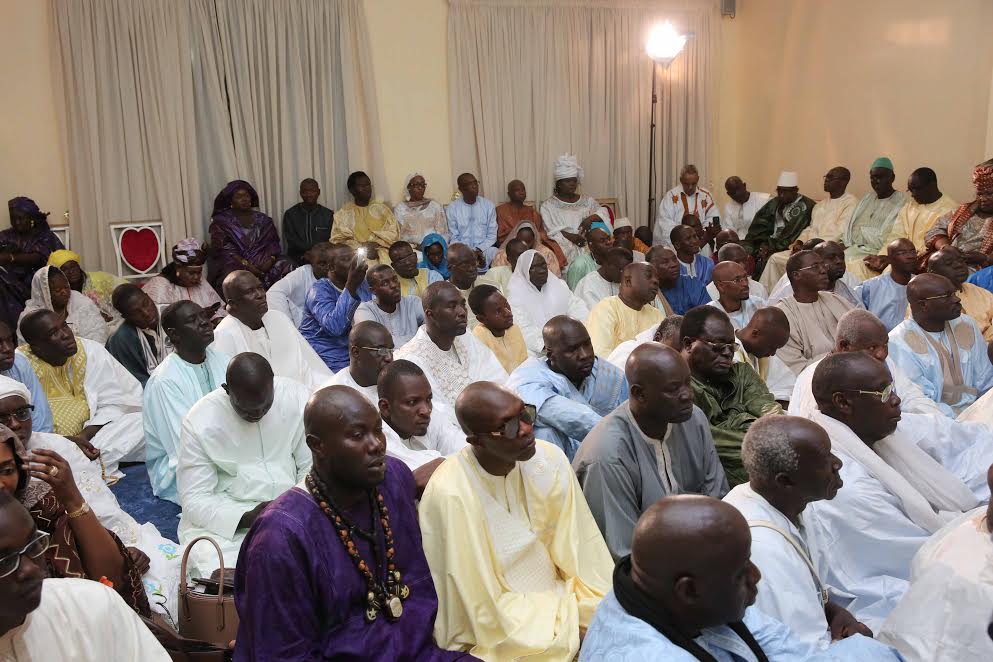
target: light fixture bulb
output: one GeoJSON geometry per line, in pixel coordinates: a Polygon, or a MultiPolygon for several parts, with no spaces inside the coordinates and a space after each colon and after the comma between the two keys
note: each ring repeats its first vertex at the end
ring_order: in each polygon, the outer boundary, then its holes
{"type": "Polygon", "coordinates": [[[645,48],[647,55],[654,61],[667,67],[683,49],[687,39],[686,35],[680,35],[668,20],[662,24],[655,25],[651,30],[645,48]]]}

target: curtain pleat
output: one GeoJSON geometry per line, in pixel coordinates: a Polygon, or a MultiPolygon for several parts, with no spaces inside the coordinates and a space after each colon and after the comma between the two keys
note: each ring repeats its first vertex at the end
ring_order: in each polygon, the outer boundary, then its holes
{"type": "Polygon", "coordinates": [[[115,269],[115,255],[108,224],[161,218],[168,246],[187,236],[205,236],[214,195],[232,178],[248,179],[259,191],[262,209],[279,223],[283,210],[298,201],[299,180],[312,176],[322,184],[324,204],[334,208],[346,202],[345,180],[350,170],[363,169],[385,185],[368,30],[362,0],[51,0],[63,88],[73,245],[83,253],[88,266],[115,269]]]}
{"type": "Polygon", "coordinates": [[[700,170],[706,184],[714,158],[710,146],[716,108],[715,71],[719,10],[712,0],[613,3],[576,0],[451,0],[449,18],[449,82],[453,171],[477,173],[485,195],[502,201],[507,182],[516,178],[525,182],[531,199],[540,200],[552,194],[552,163],[564,151],[576,154],[585,171],[584,192],[597,197],[618,197],[619,212],[641,226],[648,222],[648,161],[653,65],[643,50],[651,26],[667,19],[692,38],[666,73],[659,69],[656,150],[656,205],[665,191],[675,184],[681,166],[692,161],[700,170]]]}

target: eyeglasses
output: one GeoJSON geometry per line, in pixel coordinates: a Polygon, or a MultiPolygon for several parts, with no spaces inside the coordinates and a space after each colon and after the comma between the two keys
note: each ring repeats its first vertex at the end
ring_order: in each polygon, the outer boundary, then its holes
{"type": "Polygon", "coordinates": [[[520,433],[520,423],[523,421],[528,424],[533,424],[536,419],[537,406],[528,404],[524,404],[522,412],[516,417],[506,422],[501,429],[488,433],[495,436],[500,435],[507,439],[517,439],[520,433]]]}
{"type": "Polygon", "coordinates": [[[40,531],[39,534],[20,551],[0,558],[0,579],[7,577],[17,571],[19,567],[21,557],[25,555],[32,559],[36,559],[42,556],[50,547],[50,535],[40,531]]]}
{"type": "Polygon", "coordinates": [[[873,395],[878,396],[881,402],[887,402],[891,396],[895,394],[895,383],[890,383],[881,391],[875,391],[852,389],[852,392],[869,395],[873,395]]]}
{"type": "Polygon", "coordinates": [[[947,293],[928,297],[922,297],[919,301],[924,301],[938,299],[944,299],[949,298],[953,296],[957,296],[955,291],[947,293]]]}
{"type": "Polygon", "coordinates": [[[710,341],[697,337],[693,339],[709,346],[711,350],[718,354],[733,354],[737,347],[736,343],[723,343],[710,341]]]}
{"type": "Polygon", "coordinates": [[[825,272],[827,271],[827,268],[822,261],[821,263],[817,263],[812,265],[795,269],[793,270],[796,272],[802,271],[810,269],[814,269],[825,272]]]}
{"type": "Polygon", "coordinates": [[[385,347],[378,347],[356,346],[357,348],[367,350],[375,356],[382,357],[380,358],[390,357],[393,355],[394,349],[385,347]]]}
{"type": "Polygon", "coordinates": [[[717,282],[724,283],[728,283],[743,284],[749,282],[749,276],[743,275],[732,279],[718,280],[714,281],[717,282]]]}
{"type": "Polygon", "coordinates": [[[14,420],[21,422],[26,422],[31,418],[34,407],[33,405],[26,405],[5,414],[0,413],[0,423],[7,425],[14,420]]]}

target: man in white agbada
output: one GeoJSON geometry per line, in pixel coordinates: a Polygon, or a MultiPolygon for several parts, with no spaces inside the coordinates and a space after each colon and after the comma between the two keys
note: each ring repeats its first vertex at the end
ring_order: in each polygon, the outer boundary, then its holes
{"type": "Polygon", "coordinates": [[[830,284],[824,260],[816,252],[803,250],[792,255],[787,264],[787,275],[793,288],[793,294],[775,304],[785,313],[790,325],[790,338],[786,345],[777,352],[777,356],[797,375],[809,364],[832,350],[834,346],[834,334],[838,321],[843,314],[854,308],[852,304],[832,293],[825,291],[830,284]]]}
{"type": "Polygon", "coordinates": [[[977,323],[967,315],[962,314],[962,308],[953,283],[943,276],[929,273],[915,276],[906,287],[912,315],[889,333],[892,361],[948,416],[957,416],[993,387],[993,367],[987,354],[987,346],[977,323]]]}
{"type": "MultiPolygon", "coordinates": [[[[886,364],[893,378],[895,389],[901,400],[901,411],[906,414],[949,415],[950,411],[943,410],[920,389],[889,356],[889,339],[885,327],[877,317],[868,311],[856,309],[842,315],[836,328],[834,353],[861,351],[886,364]]],[[[807,417],[818,408],[812,389],[813,376],[820,360],[810,364],[798,375],[790,399],[788,414],[807,417]]]]}
{"type": "Polygon", "coordinates": [[[269,362],[275,375],[295,380],[314,391],[331,378],[332,374],[325,363],[284,314],[274,310],[269,310],[265,291],[260,282],[254,275],[246,271],[234,271],[226,276],[222,285],[227,304],[226,308],[229,314],[216,327],[214,333],[214,348],[231,357],[246,352],[253,352],[262,356],[269,362]]]}
{"type": "MultiPolygon", "coordinates": [[[[850,171],[846,168],[839,166],[828,171],[824,177],[824,190],[830,197],[820,200],[811,211],[811,224],[802,231],[794,243],[794,247],[813,239],[819,238],[825,241],[839,241],[859,200],[853,195],[846,192],[850,179],[850,171]]],[[[764,285],[771,287],[784,275],[786,262],[791,254],[790,249],[771,254],[761,277],[764,285]]]]}
{"type": "Polygon", "coordinates": [[[39,534],[29,513],[12,495],[0,490],[0,626],[0,660],[84,661],[139,660],[146,662],[169,662],[171,658],[138,616],[113,589],[88,579],[46,579],[44,554],[49,546],[48,536],[39,534]]]}
{"type": "Polygon", "coordinates": [[[830,563],[829,550],[822,548],[806,527],[805,510],[811,502],[834,499],[843,483],[839,473],[843,463],[831,451],[831,442],[823,428],[806,419],[788,416],[763,417],[751,425],[743,440],[741,451],[743,464],[750,480],[733,488],[723,499],[739,510],[748,522],[752,537],[751,558],[763,575],[755,604],[762,612],[786,624],[796,637],[823,650],[835,641],[857,633],[872,637],[871,631],[831,598],[830,589],[822,580],[823,568],[830,563]]]}
{"type": "Polygon", "coordinates": [[[739,176],[731,176],[724,182],[725,190],[729,200],[725,206],[724,213],[721,217],[721,224],[724,229],[733,231],[740,237],[746,236],[752,221],[757,211],[765,205],[771,197],[768,193],[752,192],[747,189],[747,185],[739,176]]]}
{"type": "Polygon", "coordinates": [[[16,351],[26,357],[45,392],[53,417],[53,431],[74,441],[92,461],[100,456],[107,472],[114,475],[120,461],[140,461],[144,455],[143,436],[140,423],[142,416],[142,386],[101,344],[74,335],[66,322],[50,310],[36,310],[22,317],[20,330],[28,342],[16,351]]]}
{"type": "Polygon", "coordinates": [[[548,320],[559,315],[565,315],[582,320],[586,319],[590,311],[586,304],[570,290],[565,282],[548,271],[547,264],[542,256],[533,250],[527,250],[519,257],[509,284],[507,297],[514,315],[514,322],[520,328],[530,357],[544,356],[544,344],[541,331],[548,320]]]}
{"type": "Polygon", "coordinates": [[[653,245],[671,245],[670,232],[681,223],[684,216],[688,214],[697,216],[705,229],[719,219],[720,212],[710,192],[698,186],[699,173],[695,165],[687,164],[680,170],[679,185],[666,192],[663,196],[658,209],[653,232],[653,245]]]}
{"type": "MultiPolygon", "coordinates": [[[[254,353],[242,353],[232,359],[226,371],[226,382],[196,403],[182,421],[177,477],[179,503],[183,508],[178,531],[180,542],[186,544],[198,536],[209,535],[221,546],[225,567],[236,565],[241,543],[255,519],[270,502],[302,480],[311,467],[312,459],[304,434],[303,412],[310,395],[310,389],[291,379],[273,376],[271,367],[264,357],[254,353]]],[[[190,557],[202,573],[209,574],[217,565],[215,551],[208,545],[195,547],[190,557]]]]}
{"type": "Polygon", "coordinates": [[[846,608],[871,628],[877,629],[907,589],[912,558],[928,538],[953,518],[990,498],[984,475],[970,486],[959,477],[978,462],[976,455],[988,455],[989,431],[980,426],[949,430],[953,423],[942,417],[907,415],[901,424],[900,401],[893,388],[893,381],[886,366],[860,351],[826,356],[814,373],[813,390],[819,409],[809,416],[830,435],[833,451],[844,463],[841,474],[845,484],[834,500],[815,502],[808,507],[808,525],[823,547],[831,551],[831,564],[823,580],[843,594],[854,596],[846,608]]]}
{"type": "Polygon", "coordinates": [[[339,371],[326,383],[322,387],[337,385],[349,386],[365,396],[373,406],[378,408],[378,395],[377,384],[379,375],[383,368],[393,360],[394,344],[390,333],[382,324],[372,321],[365,321],[354,325],[349,334],[349,366],[339,371]]]}
{"type": "Polygon", "coordinates": [[[331,265],[331,244],[327,242],[321,242],[314,245],[309,252],[310,264],[305,264],[295,269],[289,274],[275,283],[266,293],[266,298],[270,309],[285,314],[297,328],[303,320],[307,293],[317,280],[326,277],[331,265]]]}
{"type": "Polygon", "coordinates": [[[395,353],[396,358],[404,358],[418,365],[428,377],[435,398],[452,406],[461,391],[471,383],[478,381],[492,381],[502,385],[509,376],[492,351],[472,334],[467,334],[467,307],[465,299],[453,284],[443,281],[429,285],[422,298],[426,322],[412,339],[395,353]]]}
{"type": "Polygon", "coordinates": [[[86,457],[77,445],[60,435],[34,431],[31,418],[27,409],[32,403],[29,390],[18,381],[0,375],[0,419],[16,435],[27,450],[46,449],[58,453],[69,465],[80,493],[101,524],[116,535],[125,546],[137,548],[149,558],[149,569],[142,577],[151,609],[155,611],[175,614],[178,606],[178,589],[180,562],[175,543],[163,537],[152,523],[139,524],[121,508],[116,498],[102,477],[100,467],[86,457]]]}
{"type": "Polygon", "coordinates": [[[601,220],[597,213],[601,207],[594,198],[579,193],[578,188],[583,178],[583,170],[578,164],[576,157],[570,154],[563,154],[554,161],[554,186],[553,195],[541,203],[539,211],[546,231],[550,239],[557,242],[569,263],[581,255],[585,241],[582,236],[594,221],[601,220]]]}
{"type": "Polygon", "coordinates": [[[143,420],[146,442],[146,465],[153,493],[158,497],[178,503],[176,488],[176,468],[178,463],[180,428],[183,419],[197,401],[220,386],[224,382],[229,356],[213,347],[214,333],[210,318],[211,312],[190,301],[181,301],[167,306],[161,317],[163,326],[175,349],[151,374],[145,388],[143,420]]]}
{"type": "Polygon", "coordinates": [[[387,441],[387,454],[401,460],[412,470],[418,492],[422,491],[430,476],[445,457],[457,452],[466,445],[465,435],[457,421],[454,410],[443,402],[434,403],[431,387],[422,370],[415,363],[400,359],[386,365],[379,375],[377,407],[383,420],[387,441]]]}
{"type": "Polygon", "coordinates": [[[633,252],[622,247],[615,246],[610,249],[604,262],[597,270],[592,271],[581,279],[574,290],[574,294],[590,309],[605,298],[618,295],[623,271],[626,266],[634,261],[633,252]]]}
{"type": "MultiPolygon", "coordinates": [[[[950,523],[930,538],[914,558],[911,569],[911,586],[884,624],[878,635],[878,639],[898,649],[908,662],[958,662],[964,660],[993,660],[993,641],[983,624],[988,623],[993,612],[993,540],[992,531],[993,511],[987,506],[981,506],[950,523]]],[[[993,488],[993,467],[986,480],[993,488]]]]}

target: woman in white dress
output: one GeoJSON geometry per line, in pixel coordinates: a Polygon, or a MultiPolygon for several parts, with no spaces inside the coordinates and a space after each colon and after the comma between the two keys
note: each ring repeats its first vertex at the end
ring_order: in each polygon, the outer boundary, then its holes
{"type": "Polygon", "coordinates": [[[512,309],[515,323],[521,330],[530,356],[543,356],[544,342],[541,330],[550,318],[560,315],[567,315],[584,323],[590,311],[584,302],[573,294],[563,280],[550,273],[544,258],[533,249],[521,253],[509,282],[507,297],[512,309]]]}
{"type": "Polygon", "coordinates": [[[560,245],[569,263],[579,255],[586,242],[585,235],[592,223],[600,218],[596,215],[601,206],[593,198],[579,194],[578,189],[583,177],[583,170],[579,167],[575,156],[566,153],[556,159],[554,167],[555,185],[553,195],[541,204],[540,213],[548,235],[560,245]]]}
{"type": "Polygon", "coordinates": [[[422,174],[416,171],[407,175],[404,184],[404,199],[393,208],[393,212],[399,224],[401,240],[407,241],[415,250],[428,234],[436,233],[449,240],[448,224],[444,208],[437,201],[425,197],[426,181],[422,174]]]}

